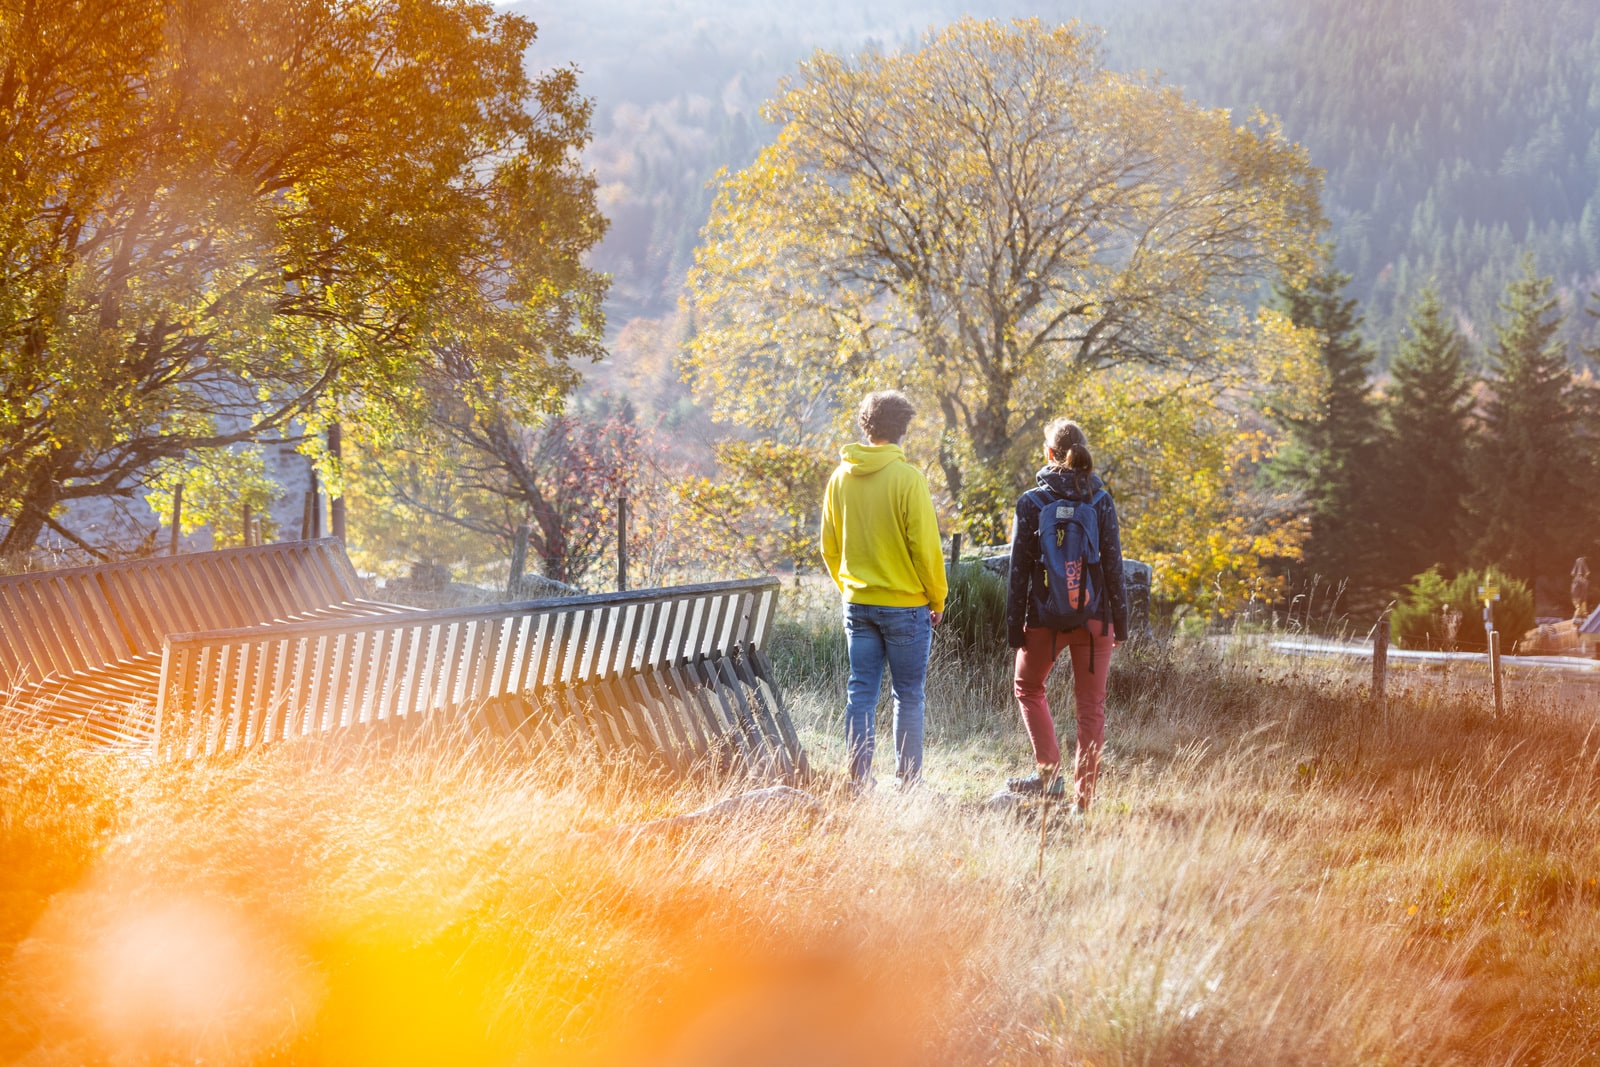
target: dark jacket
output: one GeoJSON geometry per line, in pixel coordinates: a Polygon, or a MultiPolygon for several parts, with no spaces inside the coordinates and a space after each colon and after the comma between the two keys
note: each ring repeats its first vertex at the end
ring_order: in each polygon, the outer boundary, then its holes
{"type": "MultiPolygon", "coordinates": [[[[1038,533],[1039,505],[1033,492],[1020,496],[1016,504],[1014,530],[1011,545],[1009,582],[1006,613],[1008,644],[1014,649],[1025,645],[1024,630],[1042,616],[1045,590],[1038,533]]],[[[1117,641],[1126,640],[1128,633],[1126,584],[1118,520],[1114,502],[1107,492],[1096,505],[1102,568],[1113,628],[1117,641]]],[[[1090,501],[1104,485],[1098,476],[1092,474],[1085,478],[1046,466],[1037,473],[1037,484],[1060,498],[1076,502],[1090,501]]]]}

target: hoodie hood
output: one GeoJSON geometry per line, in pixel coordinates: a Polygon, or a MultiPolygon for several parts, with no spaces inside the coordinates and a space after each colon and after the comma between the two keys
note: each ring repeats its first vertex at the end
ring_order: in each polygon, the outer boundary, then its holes
{"type": "Polygon", "coordinates": [[[842,447],[841,458],[850,474],[860,476],[871,475],[896,462],[903,462],[905,458],[901,447],[895,444],[867,445],[853,443],[842,447]]]}
{"type": "Polygon", "coordinates": [[[1089,501],[1104,485],[1099,476],[1092,473],[1086,478],[1047,465],[1038,471],[1036,477],[1038,485],[1065,499],[1076,501],[1089,501]]]}

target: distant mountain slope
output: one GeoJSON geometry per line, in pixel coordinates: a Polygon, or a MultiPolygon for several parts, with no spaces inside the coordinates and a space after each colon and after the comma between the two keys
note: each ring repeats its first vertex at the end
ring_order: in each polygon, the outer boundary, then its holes
{"type": "MultiPolygon", "coordinates": [[[[797,59],[818,47],[847,51],[912,42],[922,29],[960,15],[1078,17],[1105,28],[1107,53],[1114,67],[1155,69],[1204,104],[1274,112],[1328,173],[1326,203],[1343,266],[1352,272],[1375,341],[1393,338],[1412,296],[1428,276],[1438,276],[1449,304],[1481,335],[1522,248],[1531,248],[1579,308],[1586,292],[1600,285],[1600,4],[1589,0],[1102,0],[1024,8],[979,0],[968,6],[929,0],[756,5],[724,0],[586,0],[520,5],[542,28],[533,63],[577,62],[597,103],[594,161],[614,226],[596,262],[616,275],[613,324],[670,310],[712,195],[705,185],[719,166],[742,167],[771,135],[755,111],[797,59]]],[[[1594,337],[1594,321],[1578,312],[1571,328],[1594,337]]]]}
{"type": "Polygon", "coordinates": [[[1111,24],[1110,51],[1130,63],[1159,65],[1201,101],[1273,112],[1327,172],[1326,202],[1344,267],[1353,272],[1374,335],[1392,337],[1418,287],[1431,275],[1439,278],[1449,301],[1479,324],[1494,307],[1523,247],[1534,250],[1541,266],[1579,297],[1600,282],[1600,5],[1589,0],[1200,0],[1188,6],[1133,0],[1111,24]]]}

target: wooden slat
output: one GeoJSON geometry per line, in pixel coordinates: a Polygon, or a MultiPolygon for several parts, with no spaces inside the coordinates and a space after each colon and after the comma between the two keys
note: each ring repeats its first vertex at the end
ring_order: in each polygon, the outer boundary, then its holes
{"type": "Polygon", "coordinates": [[[49,625],[43,623],[42,613],[33,583],[13,587],[13,613],[20,621],[37,677],[65,673],[70,669],[58,655],[49,625]]]}
{"type": "MultiPolygon", "coordinates": [[[[282,655],[270,654],[261,630],[235,630],[175,637],[176,644],[240,646],[224,660],[203,660],[203,717],[244,715],[220,740],[224,746],[257,744],[293,732],[287,720],[297,717],[311,732],[353,726],[416,713],[472,714],[475,726],[498,735],[543,739],[578,738],[603,755],[624,748],[654,754],[675,773],[731,757],[747,766],[794,773],[799,764],[785,713],[765,696],[746,637],[763,636],[771,583],[741,583],[406,614],[290,623],[271,628],[286,637],[282,655]],[[248,717],[266,698],[284,708],[283,727],[248,717]],[[227,695],[230,683],[241,687],[236,697],[227,695]]],[[[216,733],[208,720],[207,747],[216,733]]]]}
{"type": "Polygon", "coordinates": [[[247,646],[249,655],[243,666],[239,712],[238,746],[248,748],[258,743],[266,701],[265,686],[269,655],[269,642],[265,640],[247,646]]]}
{"type": "Polygon", "coordinates": [[[396,670],[396,681],[393,694],[388,703],[388,714],[390,718],[407,717],[411,714],[416,688],[416,680],[421,670],[419,663],[424,654],[417,627],[407,626],[403,632],[395,654],[396,670]]]}
{"type": "Polygon", "coordinates": [[[748,663],[747,670],[772,708],[777,722],[794,757],[800,775],[809,775],[810,771],[804,750],[793,727],[792,719],[783,705],[782,698],[769,662],[761,648],[756,645],[751,645],[742,650],[742,656],[748,663]]]}
{"type": "Polygon", "coordinates": [[[159,646],[160,635],[152,636],[158,628],[155,623],[153,608],[129,594],[129,580],[126,571],[115,571],[92,576],[117,620],[128,646],[136,652],[159,646]]]}
{"type": "Polygon", "coordinates": [[[564,640],[564,635],[572,620],[569,612],[551,612],[541,616],[536,642],[530,650],[530,660],[522,688],[526,691],[541,691],[553,684],[557,668],[559,651],[564,640]]]}
{"type": "Polygon", "coordinates": [[[286,553],[274,552],[260,557],[257,562],[260,579],[267,592],[267,619],[275,621],[285,620],[299,611],[303,605],[314,602],[299,588],[297,572],[286,553]]]}
{"type": "Polygon", "coordinates": [[[515,695],[519,690],[518,682],[528,659],[528,639],[537,622],[537,617],[529,615],[523,615],[513,618],[507,628],[505,652],[501,659],[494,683],[496,692],[503,696],[515,695]]]}
{"type": "Polygon", "coordinates": [[[7,592],[4,588],[0,588],[0,693],[24,685],[34,678],[33,657],[28,649],[25,636],[27,627],[13,617],[7,592]]]}
{"type": "Polygon", "coordinates": [[[5,630],[4,652],[7,665],[7,688],[39,680],[45,673],[40,667],[33,643],[36,639],[36,628],[31,626],[16,588],[0,585],[0,624],[5,630]]]}
{"type": "Polygon", "coordinates": [[[785,744],[785,740],[775,721],[765,714],[765,708],[747,698],[747,691],[738,675],[732,660],[726,656],[716,659],[715,664],[724,682],[723,688],[732,696],[737,705],[742,719],[751,722],[763,741],[762,748],[781,764],[782,773],[791,777],[797,772],[792,756],[785,744]]]}
{"type": "Polygon", "coordinates": [[[72,631],[73,625],[64,611],[60,596],[52,581],[46,579],[30,583],[25,588],[32,605],[32,623],[38,629],[55,663],[52,674],[69,675],[83,669],[88,658],[72,631]]]}
{"type": "Polygon", "coordinates": [[[382,644],[377,653],[379,683],[372,713],[374,721],[385,721],[395,718],[395,708],[402,679],[401,672],[409,630],[390,630],[383,633],[382,644]]]}
{"type": "Polygon", "coordinates": [[[345,700],[349,684],[348,663],[356,634],[339,633],[330,637],[332,660],[327,672],[327,694],[322,721],[324,730],[351,725],[346,716],[345,700]]]}
{"type": "Polygon", "coordinates": [[[680,717],[651,697],[642,685],[638,685],[639,675],[630,678],[618,677],[613,684],[618,691],[620,700],[639,711],[640,716],[650,727],[660,746],[666,753],[675,773],[687,773],[699,751],[694,739],[685,728],[680,717]]]}
{"type": "Polygon", "coordinates": [[[275,617],[266,591],[269,584],[264,578],[258,557],[246,556],[234,556],[218,559],[219,569],[225,573],[221,576],[236,595],[243,613],[238,624],[243,625],[268,621],[275,617]]]}
{"type": "Polygon", "coordinates": [[[106,664],[131,658],[133,651],[127,644],[121,629],[99,585],[90,575],[70,575],[59,577],[69,596],[86,616],[85,623],[93,629],[95,644],[101,663],[106,664]]]}
{"type": "Polygon", "coordinates": [[[595,624],[595,610],[591,607],[583,609],[576,613],[567,633],[558,668],[557,681],[562,684],[573,685],[578,679],[578,662],[585,646],[590,639],[590,633],[595,624]]]}
{"type": "Polygon", "coordinates": [[[69,654],[73,672],[89,670],[114,661],[95,632],[92,607],[77,604],[65,579],[46,573],[37,587],[45,594],[53,625],[64,646],[70,642],[69,654]]]}
{"type": "Polygon", "coordinates": [[[263,719],[262,742],[286,739],[289,719],[292,713],[288,680],[291,676],[295,649],[295,641],[281,637],[274,638],[270,683],[267,690],[268,701],[263,719]]]}

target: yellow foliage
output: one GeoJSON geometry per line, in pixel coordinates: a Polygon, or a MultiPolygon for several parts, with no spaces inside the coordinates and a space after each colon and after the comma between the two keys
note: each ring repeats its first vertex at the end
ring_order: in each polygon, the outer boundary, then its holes
{"type": "Polygon", "coordinates": [[[1201,109],[1167,86],[1104,69],[1092,29],[1022,20],[1005,24],[965,19],[930,35],[920,49],[845,59],[819,52],[766,108],[779,134],[753,165],[723,181],[690,276],[686,304],[696,327],[683,361],[686,374],[717,417],[765,431],[812,432],[846,417],[856,394],[885,384],[906,388],[926,414],[916,432],[938,441],[942,476],[973,534],[991,533],[1025,472],[1033,437],[1074,383],[1111,366],[1134,365],[1210,375],[1263,277],[1298,276],[1312,260],[1320,216],[1317,171],[1264,115],[1236,127],[1227,112],[1201,109]]]}
{"type": "Polygon", "coordinates": [[[266,541],[277,534],[269,506],[282,494],[277,484],[267,473],[261,447],[252,445],[233,449],[221,448],[196,451],[188,461],[163,464],[149,480],[145,497],[162,526],[172,526],[176,488],[183,486],[181,531],[189,535],[209,526],[215,548],[237,547],[245,543],[243,509],[248,505],[259,522],[259,536],[266,541]]]}
{"type": "Polygon", "coordinates": [[[1156,595],[1212,613],[1229,614],[1254,596],[1273,597],[1279,583],[1265,569],[1267,559],[1298,559],[1306,530],[1294,498],[1255,486],[1255,471],[1284,443],[1281,434],[1245,402],[1252,395],[1270,403],[1292,403],[1315,384],[1317,370],[1305,336],[1275,312],[1263,311],[1258,317],[1245,342],[1217,355],[1214,376],[1127,367],[1081,378],[1061,411],[1086,427],[1096,462],[1117,500],[1125,554],[1154,566],[1156,595]]]}

